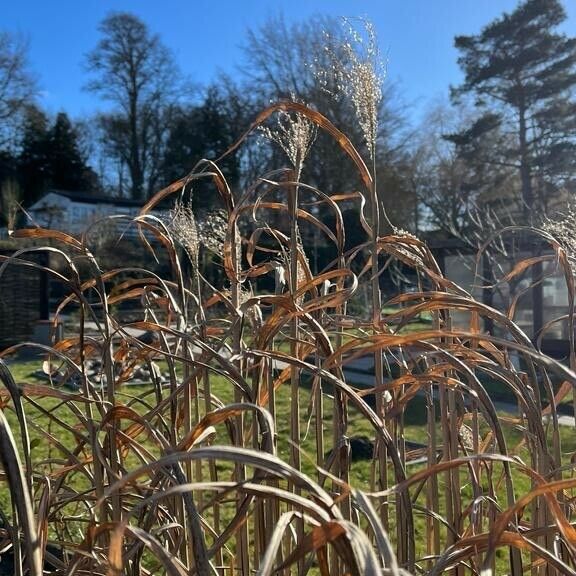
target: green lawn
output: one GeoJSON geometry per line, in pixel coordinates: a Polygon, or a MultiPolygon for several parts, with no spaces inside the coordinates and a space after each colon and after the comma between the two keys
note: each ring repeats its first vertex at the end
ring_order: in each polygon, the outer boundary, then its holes
{"type": "MultiPolygon", "coordinates": [[[[44,472],[50,474],[54,469],[54,463],[67,458],[66,450],[76,446],[75,434],[86,433],[80,417],[86,412],[83,402],[71,401],[65,402],[56,398],[36,397],[32,395],[24,403],[30,430],[33,462],[37,473],[44,472]]],[[[320,476],[315,464],[316,458],[316,446],[314,434],[314,416],[310,416],[310,390],[303,386],[300,390],[301,438],[300,446],[303,471],[313,479],[320,476]]],[[[278,389],[276,397],[277,454],[286,461],[290,459],[289,425],[292,399],[289,386],[283,385],[278,389]]],[[[429,441],[425,425],[425,406],[422,399],[415,398],[405,416],[406,425],[404,429],[405,439],[426,445],[429,441]]],[[[155,403],[152,386],[131,386],[118,390],[117,401],[133,408],[142,415],[155,403]]],[[[10,364],[10,369],[17,383],[48,384],[33,375],[40,366],[40,361],[29,360],[10,364]]],[[[373,473],[372,462],[368,460],[352,462],[350,473],[350,485],[370,492],[370,480],[373,473]]],[[[503,427],[510,452],[529,464],[530,454],[526,445],[519,444],[523,435],[516,424],[503,423],[503,427]]],[[[351,407],[349,415],[348,436],[366,436],[373,439],[374,435],[372,428],[363,415],[351,407]]],[[[212,393],[224,404],[234,401],[233,386],[222,376],[211,376],[212,393]]],[[[323,426],[326,440],[325,451],[330,450],[332,440],[333,417],[333,402],[329,394],[323,396],[324,408],[323,426]]],[[[572,428],[562,428],[561,435],[564,463],[568,462],[576,449],[576,436],[572,428]]],[[[514,479],[517,497],[530,491],[531,481],[525,475],[515,472],[514,479]]],[[[462,498],[470,503],[473,499],[467,469],[463,467],[460,474],[462,498]]],[[[425,518],[421,515],[416,517],[416,533],[419,546],[423,546],[423,536],[426,532],[425,518]]],[[[89,486],[85,477],[81,473],[75,473],[69,480],[77,491],[81,491],[89,486]]],[[[137,438],[152,455],[159,456],[160,450],[143,436],[137,438]]],[[[6,490],[0,490],[0,506],[9,511],[9,496],[6,490]]],[[[224,427],[219,427],[215,442],[228,443],[224,427]]],[[[138,459],[131,455],[123,464],[129,469],[139,465],[138,459]]],[[[409,475],[423,469],[425,462],[406,467],[409,475]]],[[[17,430],[16,417],[9,407],[5,411],[12,426],[17,430]]],[[[414,489],[412,494],[418,504],[425,505],[424,490],[417,495],[414,489]]],[[[218,472],[225,475],[231,467],[218,464],[218,472]]],[[[438,443],[442,442],[440,421],[436,429],[438,443]]],[[[73,506],[64,509],[65,514],[79,513],[73,506]]],[[[501,506],[506,507],[502,488],[497,495],[501,499],[501,506]]],[[[501,466],[493,465],[496,478],[501,472],[501,466]]],[[[442,492],[442,476],[440,476],[440,492],[442,492]]],[[[224,518],[230,516],[230,512],[222,514],[224,518]]],[[[394,541],[393,525],[390,535],[394,541]]],[[[424,554],[425,550],[419,547],[419,553],[424,554]]]]}

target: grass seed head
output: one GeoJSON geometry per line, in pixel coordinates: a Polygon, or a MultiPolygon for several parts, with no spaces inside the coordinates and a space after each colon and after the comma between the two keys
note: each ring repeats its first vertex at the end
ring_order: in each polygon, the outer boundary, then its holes
{"type": "Polygon", "coordinates": [[[573,267],[576,262],[576,203],[569,203],[567,210],[560,218],[553,219],[547,218],[542,225],[542,229],[556,239],[564,249],[573,267]]]}
{"type": "Polygon", "coordinates": [[[331,69],[317,71],[316,75],[321,87],[338,99],[343,96],[350,98],[360,127],[370,154],[374,156],[379,124],[379,111],[382,98],[382,84],[384,76],[378,48],[376,35],[372,23],[366,20],[361,20],[362,30],[352,24],[351,20],[344,18],[343,23],[346,29],[343,43],[334,43],[329,35],[326,36],[327,43],[325,49],[331,63],[331,69]]]}
{"type": "Polygon", "coordinates": [[[177,242],[186,250],[195,269],[197,269],[199,248],[199,240],[198,229],[193,211],[191,206],[179,203],[171,212],[169,219],[168,228],[177,242]]]}
{"type": "Polygon", "coordinates": [[[223,210],[215,210],[207,213],[198,223],[197,227],[200,241],[207,249],[215,254],[222,255],[228,226],[227,213],[223,210]]]}
{"type": "Polygon", "coordinates": [[[294,169],[300,171],[305,158],[306,158],[316,137],[316,126],[301,114],[295,113],[279,112],[276,125],[272,127],[262,127],[261,131],[264,137],[280,146],[287,156],[294,169]]]}

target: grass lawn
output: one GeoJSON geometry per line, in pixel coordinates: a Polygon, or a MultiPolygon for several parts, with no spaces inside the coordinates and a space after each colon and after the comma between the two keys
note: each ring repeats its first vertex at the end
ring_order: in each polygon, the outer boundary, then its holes
{"type": "MultiPolygon", "coordinates": [[[[405,439],[426,445],[429,441],[425,425],[425,406],[423,398],[414,398],[405,417],[406,424],[404,429],[405,439]]],[[[287,457],[290,447],[288,430],[282,425],[288,423],[291,407],[289,386],[283,386],[278,390],[276,398],[278,446],[278,452],[281,457],[287,457]]],[[[47,381],[36,376],[35,372],[42,368],[42,361],[37,359],[9,362],[9,368],[17,384],[25,383],[47,385],[47,381]]],[[[310,402],[310,390],[306,387],[300,387],[300,398],[301,426],[303,433],[300,447],[304,455],[315,454],[315,445],[305,431],[313,425],[310,402]]],[[[131,386],[122,388],[119,398],[128,403],[132,402],[139,412],[144,413],[146,408],[136,399],[150,397],[152,386],[131,386]]],[[[370,438],[374,436],[371,426],[360,412],[352,407],[349,420],[349,437],[366,436],[370,438]]],[[[524,445],[514,451],[524,435],[517,424],[507,423],[504,417],[503,425],[509,449],[521,457],[529,455],[524,445]]],[[[214,374],[211,378],[211,391],[224,405],[234,401],[233,387],[222,377],[214,374]]],[[[563,453],[568,456],[576,452],[576,436],[570,427],[561,427],[563,453]]],[[[332,400],[330,395],[324,394],[324,411],[325,435],[328,446],[331,440],[330,434],[333,422],[332,400]]],[[[29,417],[37,429],[44,429],[51,419],[47,416],[39,414],[35,408],[29,406],[29,417]]],[[[73,412],[63,405],[59,408],[61,419],[70,425],[75,425],[73,412]]],[[[51,410],[63,403],[53,398],[44,398],[37,401],[39,405],[47,410],[51,410]]],[[[363,461],[357,467],[361,469],[369,466],[369,462],[363,461]]],[[[308,465],[310,458],[303,458],[304,466],[308,465]]],[[[437,441],[441,441],[439,422],[437,441]]],[[[363,473],[358,476],[359,480],[367,476],[363,473]]]]}
{"type": "MultiPolygon", "coordinates": [[[[37,473],[53,474],[55,463],[63,464],[71,455],[67,452],[77,446],[77,434],[87,434],[82,419],[86,409],[83,403],[76,401],[64,402],[59,398],[30,396],[24,404],[30,429],[32,459],[37,473]]],[[[313,432],[315,424],[310,405],[310,390],[302,386],[300,394],[301,434],[300,448],[303,472],[314,479],[321,477],[315,465],[316,444],[313,432]]],[[[290,458],[290,430],[291,396],[289,386],[283,385],[277,390],[276,403],[277,448],[279,457],[288,462],[290,458]]],[[[425,445],[429,442],[425,423],[425,406],[422,398],[416,398],[405,416],[404,438],[425,445]]],[[[131,407],[141,414],[145,414],[156,402],[152,386],[127,386],[117,392],[117,401],[131,407]]],[[[504,417],[503,426],[509,452],[530,464],[530,451],[522,441],[523,433],[516,423],[510,423],[504,417]]],[[[350,471],[350,485],[369,492],[374,471],[372,460],[359,460],[352,463],[350,471]]],[[[17,383],[48,384],[33,374],[41,365],[40,359],[10,363],[10,369],[17,383]]],[[[348,437],[365,436],[373,440],[374,434],[370,424],[360,412],[351,408],[349,415],[348,437]]],[[[224,404],[234,402],[233,386],[224,378],[218,375],[211,377],[212,394],[224,404]]],[[[333,423],[333,399],[327,393],[324,397],[324,415],[325,451],[331,448],[333,423]]],[[[571,428],[561,428],[561,437],[564,463],[568,462],[576,450],[576,436],[571,428]]],[[[425,516],[415,514],[415,526],[419,555],[425,555],[424,536],[427,532],[425,516]]],[[[460,474],[460,488],[463,500],[471,503],[474,499],[468,469],[462,466],[460,474]]],[[[516,469],[514,476],[516,498],[530,490],[531,480],[516,469]]],[[[73,473],[67,482],[80,492],[90,486],[82,473],[73,473]]],[[[158,447],[143,435],[137,439],[145,449],[155,456],[161,454],[158,447]]],[[[5,511],[10,509],[8,491],[0,489],[0,505],[5,511]]],[[[126,469],[136,468],[141,462],[133,455],[123,461],[126,469]]],[[[425,505],[425,494],[412,489],[411,494],[416,504],[425,505]]],[[[224,427],[219,428],[214,442],[229,443],[224,427]]],[[[424,462],[407,466],[408,476],[426,467],[424,462]]],[[[499,464],[484,469],[485,474],[492,473],[497,477],[503,470],[499,464]]],[[[501,489],[497,495],[501,507],[506,508],[503,483],[499,482],[501,489]]],[[[9,421],[16,432],[17,424],[13,410],[6,410],[9,421]]],[[[217,464],[218,473],[225,476],[231,465],[217,464]]],[[[79,513],[74,506],[63,507],[63,514],[79,513]]],[[[223,521],[232,516],[233,512],[232,508],[222,512],[223,521]]],[[[441,443],[442,431],[440,421],[437,427],[437,443],[441,443]]],[[[439,475],[441,495],[443,476],[439,475]]],[[[393,525],[390,536],[395,539],[393,525]]],[[[331,489],[328,482],[325,487],[331,489]]]]}

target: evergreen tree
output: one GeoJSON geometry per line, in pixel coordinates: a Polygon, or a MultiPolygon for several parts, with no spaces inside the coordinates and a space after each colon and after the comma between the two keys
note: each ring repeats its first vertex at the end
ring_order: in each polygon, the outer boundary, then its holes
{"type": "Polygon", "coordinates": [[[493,166],[512,167],[517,171],[523,218],[527,221],[547,211],[556,192],[574,178],[576,167],[576,103],[573,98],[573,90],[576,83],[576,40],[558,32],[557,28],[567,17],[559,0],[525,0],[511,14],[504,14],[487,26],[476,36],[457,36],[454,43],[460,54],[458,61],[465,75],[465,82],[454,91],[454,97],[473,94],[480,114],[470,127],[450,137],[464,158],[475,156],[478,161],[482,146],[485,153],[482,158],[493,166]],[[494,139],[493,145],[486,151],[486,138],[494,139]]]}
{"type": "Polygon", "coordinates": [[[49,188],[71,191],[85,192],[98,190],[98,180],[96,174],[87,164],[80,151],[77,134],[67,115],[63,113],[58,114],[51,126],[45,113],[36,107],[30,107],[27,112],[20,154],[16,160],[18,181],[22,190],[24,205],[30,205],[35,201],[49,188]]]}
{"type": "Polygon", "coordinates": [[[35,106],[29,106],[26,112],[20,153],[17,160],[18,172],[18,179],[22,188],[24,205],[30,205],[39,198],[49,185],[48,134],[48,119],[45,113],[35,106]]]}
{"type": "Polygon", "coordinates": [[[97,187],[97,178],[95,173],[86,163],[80,151],[77,133],[67,115],[62,112],[57,115],[55,122],[46,135],[47,145],[47,169],[50,186],[57,189],[72,191],[94,191],[97,187]]]}

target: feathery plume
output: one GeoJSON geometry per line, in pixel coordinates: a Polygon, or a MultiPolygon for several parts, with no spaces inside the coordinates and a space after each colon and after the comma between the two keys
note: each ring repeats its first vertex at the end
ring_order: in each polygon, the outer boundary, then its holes
{"type": "Polygon", "coordinates": [[[199,239],[198,230],[195,217],[191,206],[187,206],[180,203],[170,212],[168,224],[168,228],[177,242],[185,249],[188,254],[195,272],[198,267],[199,239]]]}
{"type": "Polygon", "coordinates": [[[542,225],[542,229],[556,239],[564,249],[574,269],[576,258],[576,204],[572,202],[568,204],[567,211],[558,218],[553,220],[547,217],[542,225]]]}
{"type": "Polygon", "coordinates": [[[560,218],[551,219],[546,217],[542,225],[542,229],[557,240],[565,250],[569,257],[576,258],[576,204],[570,203],[566,212],[560,215],[560,218]]]}
{"type": "Polygon", "coordinates": [[[336,46],[327,34],[326,51],[332,65],[330,70],[319,70],[316,75],[321,87],[335,97],[346,96],[350,98],[367,146],[371,155],[374,155],[378,131],[378,114],[382,97],[382,84],[384,76],[378,48],[376,35],[372,23],[366,20],[361,20],[363,31],[353,26],[349,19],[344,19],[343,23],[347,27],[344,42],[336,46]]]}
{"type": "Polygon", "coordinates": [[[262,127],[261,132],[267,139],[278,144],[286,154],[294,169],[299,172],[301,170],[303,162],[308,154],[316,136],[316,126],[301,114],[295,113],[289,113],[281,111],[278,115],[277,122],[274,127],[262,127]]]}
{"type": "Polygon", "coordinates": [[[226,212],[221,209],[208,212],[199,220],[197,225],[200,241],[202,245],[215,254],[222,255],[228,226],[228,220],[226,212]]]}

